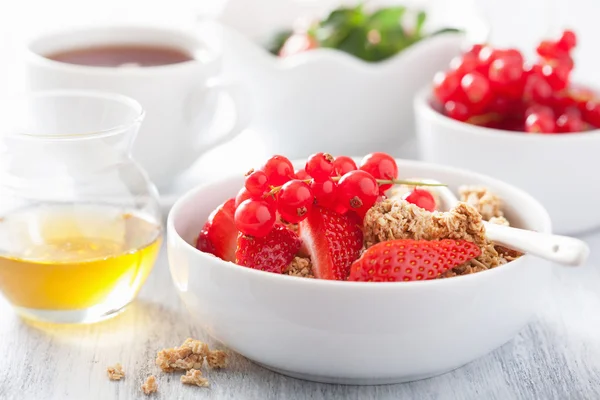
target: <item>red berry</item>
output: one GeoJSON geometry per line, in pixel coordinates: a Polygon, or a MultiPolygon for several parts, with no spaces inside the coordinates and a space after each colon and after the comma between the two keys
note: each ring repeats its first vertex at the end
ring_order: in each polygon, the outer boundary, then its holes
{"type": "MultiPolygon", "coordinates": [[[[377,152],[369,154],[362,159],[360,165],[360,170],[368,172],[373,178],[378,179],[387,180],[396,179],[398,175],[398,168],[395,159],[388,154],[381,152],[377,152]]],[[[392,184],[382,184],[380,190],[384,191],[391,188],[392,184]]]]}
{"type": "Polygon", "coordinates": [[[556,123],[556,127],[558,132],[564,133],[581,132],[585,129],[585,124],[581,117],[581,112],[575,108],[569,108],[557,118],[556,123]]]}
{"type": "Polygon", "coordinates": [[[250,193],[253,197],[257,198],[263,195],[269,188],[267,175],[263,171],[257,170],[247,175],[245,182],[245,187],[250,193]]]}
{"type": "Polygon", "coordinates": [[[234,218],[235,208],[234,199],[229,199],[212,212],[199,235],[197,240],[196,247],[201,251],[212,254],[226,261],[235,261],[235,257],[236,241],[238,233],[234,223],[234,218]]]}
{"type": "Polygon", "coordinates": [[[499,51],[489,46],[485,46],[481,48],[481,49],[478,55],[478,64],[477,71],[481,73],[485,76],[487,76],[491,63],[496,59],[499,54],[499,51]]]}
{"type": "Polygon", "coordinates": [[[465,240],[452,240],[448,239],[431,241],[423,240],[401,239],[377,243],[366,250],[359,259],[352,264],[348,281],[375,282],[395,282],[434,279],[444,272],[460,265],[478,256],[482,252],[478,246],[465,240]]]}
{"type": "Polygon", "coordinates": [[[583,109],[583,115],[585,122],[597,128],[600,128],[600,103],[592,100],[586,103],[583,109]]]}
{"type": "Polygon", "coordinates": [[[570,52],[573,48],[575,48],[577,44],[577,40],[576,35],[572,30],[565,30],[556,45],[558,48],[566,52],[570,52]]]}
{"type": "Polygon", "coordinates": [[[436,203],[434,197],[429,191],[421,189],[416,188],[403,196],[404,200],[419,207],[431,212],[435,211],[436,207],[436,203]]]}
{"type": "Polygon", "coordinates": [[[359,257],[363,244],[363,238],[362,227],[359,219],[354,217],[339,214],[329,209],[316,206],[306,219],[299,223],[299,234],[310,256],[314,274],[318,279],[341,280],[347,280],[351,264],[359,257]]]}
{"type": "Polygon", "coordinates": [[[329,178],[332,174],[334,169],[334,158],[330,154],[321,152],[311,155],[308,159],[305,167],[305,171],[312,177],[317,181],[324,181],[329,178]]]}
{"type": "Polygon", "coordinates": [[[554,118],[546,113],[533,112],[528,115],[525,122],[525,131],[529,133],[554,133],[556,129],[555,124],[554,118]]]}
{"type": "Polygon", "coordinates": [[[294,169],[290,160],[283,156],[275,155],[268,160],[265,164],[262,169],[267,176],[269,183],[274,186],[281,186],[289,180],[294,178],[294,169]]]}
{"type": "Polygon", "coordinates": [[[244,187],[237,193],[235,200],[235,208],[239,207],[240,204],[246,200],[251,199],[253,198],[252,194],[244,187]]]}
{"type": "Polygon", "coordinates": [[[504,116],[510,112],[512,107],[512,102],[508,98],[496,95],[490,102],[488,105],[488,109],[492,112],[499,114],[504,116]]]}
{"type": "Polygon", "coordinates": [[[525,112],[525,118],[532,114],[542,114],[546,115],[550,118],[554,119],[554,113],[552,109],[550,107],[538,104],[534,104],[526,109],[525,112]]]}
{"type": "Polygon", "coordinates": [[[558,47],[556,42],[545,40],[540,43],[536,49],[536,51],[541,57],[549,59],[560,59],[568,56],[568,52],[558,47]]]}
{"type": "Polygon", "coordinates": [[[304,168],[297,170],[295,173],[296,178],[300,180],[310,180],[311,178],[311,176],[306,172],[304,168]]]}
{"type": "Polygon", "coordinates": [[[517,84],[523,75],[523,67],[522,63],[517,63],[511,62],[509,58],[505,57],[501,57],[493,61],[489,70],[489,79],[495,89],[503,90],[505,86],[517,84]]]}
{"type": "Polygon", "coordinates": [[[490,87],[490,83],[486,77],[477,72],[471,72],[464,76],[461,81],[461,87],[470,103],[479,107],[477,108],[483,108],[491,100],[492,94],[490,87]]]}
{"type": "Polygon", "coordinates": [[[447,72],[439,72],[434,76],[433,89],[435,95],[440,102],[444,103],[450,100],[457,98],[460,94],[460,90],[461,76],[455,71],[449,71],[447,72]]]}
{"type": "Polygon", "coordinates": [[[314,202],[314,195],[308,184],[300,180],[291,180],[282,186],[277,199],[277,207],[279,212],[284,220],[290,223],[297,223],[306,218],[307,213],[311,210],[314,202]]]}
{"type": "Polygon", "coordinates": [[[357,169],[356,164],[352,158],[345,156],[337,156],[334,161],[334,166],[335,176],[340,176],[340,177],[349,172],[357,169]]]}
{"type": "Polygon", "coordinates": [[[280,224],[276,224],[270,232],[264,237],[251,237],[241,234],[237,239],[237,248],[235,252],[235,263],[242,266],[269,272],[281,274],[285,268],[289,265],[300,248],[301,242],[297,234],[280,224]]]}
{"type": "Polygon", "coordinates": [[[247,235],[259,237],[265,237],[271,230],[275,222],[276,216],[275,208],[270,205],[267,201],[262,200],[248,199],[241,203],[236,209],[234,218],[237,229],[244,234],[247,235]]]}
{"type": "Polygon", "coordinates": [[[540,76],[536,74],[531,74],[528,78],[525,84],[523,96],[525,101],[530,102],[534,102],[544,104],[548,103],[551,98],[553,93],[552,88],[545,79],[540,76]]]}
{"type": "Polygon", "coordinates": [[[338,183],[338,194],[340,202],[349,209],[354,211],[362,217],[373,205],[379,195],[379,188],[375,178],[368,172],[361,170],[356,170],[348,173],[343,176],[338,183]]]}
{"type": "Polygon", "coordinates": [[[320,206],[333,209],[336,203],[337,199],[337,184],[330,178],[322,182],[312,181],[310,187],[314,195],[316,200],[316,204],[320,206]]]}
{"type": "Polygon", "coordinates": [[[478,56],[480,52],[485,46],[481,44],[475,44],[471,46],[471,48],[465,53],[476,55],[474,56],[478,56]]]}
{"type": "Polygon", "coordinates": [[[453,101],[449,101],[444,104],[444,110],[447,116],[453,119],[460,121],[466,121],[471,115],[469,110],[465,104],[458,102],[453,101]]]}
{"type": "Polygon", "coordinates": [[[461,77],[468,73],[475,71],[476,67],[478,66],[479,62],[477,54],[468,52],[460,56],[458,56],[452,59],[450,63],[450,69],[455,71],[461,77]]]}
{"type": "Polygon", "coordinates": [[[568,84],[569,79],[570,71],[567,67],[559,64],[560,65],[553,66],[548,64],[543,66],[541,70],[542,74],[552,89],[557,90],[562,90],[566,88],[568,84]]]}

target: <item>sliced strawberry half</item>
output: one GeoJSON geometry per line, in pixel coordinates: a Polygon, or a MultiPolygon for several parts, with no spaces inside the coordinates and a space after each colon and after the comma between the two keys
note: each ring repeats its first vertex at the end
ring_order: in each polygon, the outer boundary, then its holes
{"type": "Polygon", "coordinates": [[[319,207],[314,207],[306,219],[299,223],[299,234],[310,256],[313,267],[313,272],[317,278],[332,280],[347,280],[351,264],[359,257],[363,244],[363,234],[358,219],[339,214],[327,208],[319,207]]]}
{"type": "Polygon", "coordinates": [[[234,220],[235,208],[235,199],[229,199],[212,212],[199,235],[196,245],[197,249],[214,255],[226,261],[235,262],[235,254],[238,232],[235,226],[234,220]]]}
{"type": "Polygon", "coordinates": [[[480,248],[473,243],[463,240],[453,240],[447,239],[435,241],[401,239],[379,243],[366,250],[360,258],[352,264],[349,281],[376,282],[392,282],[434,279],[444,272],[460,265],[480,255],[480,248]]]}
{"type": "Polygon", "coordinates": [[[294,258],[301,246],[301,241],[296,233],[280,224],[276,224],[268,235],[261,238],[239,234],[235,255],[236,263],[240,265],[269,272],[277,273],[281,274],[294,258]]]}

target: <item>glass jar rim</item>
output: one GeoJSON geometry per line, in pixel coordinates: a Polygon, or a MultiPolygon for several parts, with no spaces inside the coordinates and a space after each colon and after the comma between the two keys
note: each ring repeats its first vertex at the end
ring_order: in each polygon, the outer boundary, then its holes
{"type": "Polygon", "coordinates": [[[121,124],[117,124],[108,128],[79,133],[51,134],[53,135],[19,132],[11,132],[6,135],[22,139],[49,141],[70,141],[77,140],[94,139],[107,137],[122,133],[129,130],[134,126],[141,123],[145,116],[145,111],[138,101],[130,97],[118,93],[83,89],[55,89],[53,90],[43,90],[30,92],[26,94],[22,101],[28,101],[47,98],[74,98],[106,100],[121,104],[133,110],[135,115],[128,121],[121,124]]]}

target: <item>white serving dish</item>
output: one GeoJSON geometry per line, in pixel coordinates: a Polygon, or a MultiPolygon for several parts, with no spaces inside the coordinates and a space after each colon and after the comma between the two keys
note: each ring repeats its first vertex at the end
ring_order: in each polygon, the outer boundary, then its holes
{"type": "MultiPolygon", "coordinates": [[[[535,313],[552,272],[552,267],[542,260],[526,255],[511,263],[488,271],[444,280],[392,283],[362,283],[314,280],[267,273],[235,265],[196,250],[193,243],[210,212],[227,198],[235,195],[243,183],[243,177],[239,176],[197,188],[184,195],[173,207],[167,222],[169,260],[173,281],[182,299],[198,326],[233,350],[268,368],[293,377],[323,382],[351,384],[388,384],[421,379],[448,372],[490,352],[510,340],[525,326],[535,313]]],[[[446,183],[455,191],[460,184],[485,184],[505,199],[507,215],[516,226],[544,232],[551,232],[550,219],[543,207],[529,195],[519,189],[486,176],[463,170],[411,161],[397,160],[402,177],[416,176],[433,178],[446,183]]]]}
{"type": "MultiPolygon", "coordinates": [[[[431,80],[435,72],[446,66],[451,59],[460,52],[464,39],[462,34],[447,33],[424,40],[382,63],[368,63],[343,52],[331,49],[319,49],[282,59],[270,54],[261,44],[267,34],[278,28],[291,27],[295,19],[303,13],[302,2],[287,0],[262,0],[250,3],[244,0],[231,0],[217,21],[224,27],[224,75],[229,79],[243,84],[253,104],[251,129],[258,133],[260,146],[269,154],[280,153],[292,158],[302,158],[319,151],[355,155],[384,150],[395,155],[406,154],[415,138],[412,108],[412,100],[417,90],[431,80]],[[253,18],[246,17],[252,11],[253,18]]],[[[325,4],[314,2],[303,2],[321,10],[332,5],[330,1],[325,4]]]]}
{"type": "Polygon", "coordinates": [[[562,234],[574,234],[600,227],[600,213],[597,209],[597,196],[600,191],[600,181],[597,176],[600,169],[600,130],[578,133],[553,135],[526,134],[481,127],[457,121],[438,113],[430,106],[431,90],[429,86],[419,92],[414,103],[421,158],[425,161],[470,169],[498,178],[522,188],[538,199],[549,212],[555,232],[562,234]]]}

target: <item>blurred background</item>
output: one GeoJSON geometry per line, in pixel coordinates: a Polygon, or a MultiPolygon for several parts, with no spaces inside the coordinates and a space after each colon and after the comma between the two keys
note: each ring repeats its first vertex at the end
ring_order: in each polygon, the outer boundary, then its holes
{"type": "MultiPolygon", "coordinates": [[[[0,56],[2,60],[0,86],[4,90],[18,87],[24,76],[19,64],[18,53],[19,46],[32,34],[41,30],[76,24],[111,21],[133,21],[184,24],[192,24],[198,16],[217,17],[226,4],[227,0],[172,0],[168,1],[114,0],[93,1],[89,0],[20,0],[3,2],[0,6],[0,56]]],[[[411,3],[442,6],[449,19],[470,18],[470,13],[479,12],[493,29],[493,37],[500,45],[507,44],[531,49],[536,40],[563,27],[572,27],[578,33],[579,43],[576,52],[575,80],[584,77],[591,85],[600,86],[600,75],[595,73],[600,60],[596,42],[599,31],[597,17],[600,13],[600,2],[596,0],[443,0],[427,1],[423,0],[411,3]]],[[[343,3],[338,0],[297,0],[297,3],[322,8],[329,8],[333,5],[343,3]]],[[[248,1],[249,7],[257,7],[248,18],[259,18],[268,16],[268,11],[260,8],[261,1],[248,1]]]]}

